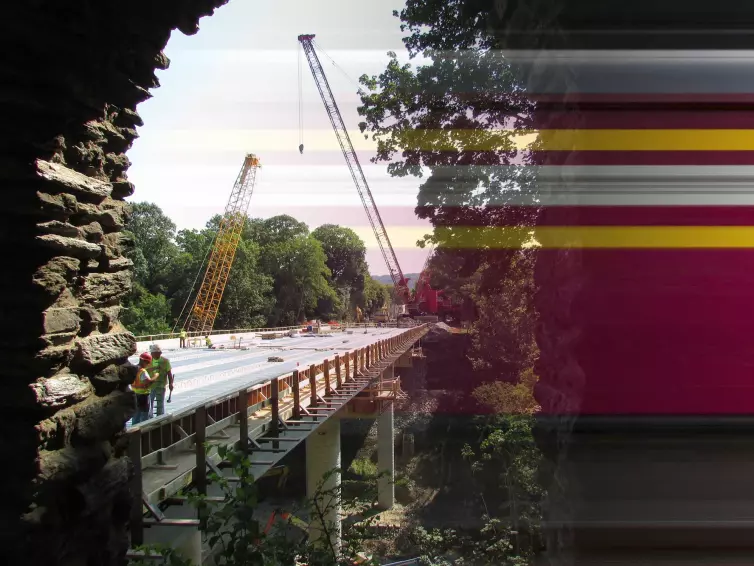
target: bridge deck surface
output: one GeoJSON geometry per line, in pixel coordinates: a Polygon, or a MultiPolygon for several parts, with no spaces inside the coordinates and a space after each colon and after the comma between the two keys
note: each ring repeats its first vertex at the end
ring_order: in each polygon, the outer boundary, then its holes
{"type": "MultiPolygon", "coordinates": [[[[216,343],[217,349],[198,348],[178,349],[164,349],[162,354],[170,360],[175,377],[172,401],[165,406],[167,414],[173,414],[207,399],[237,391],[242,387],[264,382],[297,369],[303,369],[335,354],[342,354],[403,333],[407,329],[399,328],[369,328],[366,333],[361,329],[354,329],[352,334],[337,332],[332,334],[288,337],[269,340],[254,338],[244,341],[243,346],[247,350],[229,349],[233,346],[230,340],[216,343]],[[267,362],[270,356],[282,357],[284,362],[267,362]]],[[[138,363],[138,354],[129,359],[132,363],[138,363]]]]}

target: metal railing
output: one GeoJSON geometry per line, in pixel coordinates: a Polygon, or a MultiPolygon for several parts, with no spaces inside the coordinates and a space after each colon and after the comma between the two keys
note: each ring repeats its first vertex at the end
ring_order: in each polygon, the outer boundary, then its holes
{"type": "MultiPolygon", "coordinates": [[[[258,447],[254,439],[267,434],[277,435],[285,427],[285,418],[301,424],[304,417],[315,419],[308,422],[314,428],[301,430],[309,432],[322,423],[316,418],[329,418],[327,396],[335,394],[343,399],[343,405],[369,387],[380,370],[412,350],[413,346],[427,332],[427,324],[407,329],[400,334],[322,361],[301,370],[295,370],[263,382],[242,388],[234,393],[221,395],[201,402],[175,413],[161,416],[133,426],[128,431],[129,457],[135,465],[131,488],[135,498],[130,522],[132,545],[137,546],[143,543],[144,526],[198,526],[197,521],[186,519],[166,519],[158,507],[159,503],[178,501],[176,495],[190,485],[205,495],[207,488],[207,468],[214,469],[221,462],[216,449],[221,445],[239,448],[253,455],[258,447]],[[153,475],[151,485],[145,485],[145,475],[151,471],[153,475]],[[144,518],[144,506],[151,517],[144,518]],[[211,446],[205,450],[205,442],[212,441],[211,446]],[[226,430],[234,430],[232,437],[226,430]]],[[[274,465],[272,461],[252,461],[252,467],[274,465]]]]}

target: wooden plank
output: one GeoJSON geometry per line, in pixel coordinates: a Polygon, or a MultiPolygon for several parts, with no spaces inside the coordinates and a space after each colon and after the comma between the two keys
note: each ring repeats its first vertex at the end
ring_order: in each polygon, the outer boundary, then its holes
{"type": "Polygon", "coordinates": [[[317,397],[316,374],[316,365],[311,365],[309,371],[310,402],[310,406],[316,406],[317,402],[317,397]]]}
{"type": "Polygon", "coordinates": [[[292,375],[292,379],[291,383],[293,392],[293,414],[294,418],[299,418],[301,413],[300,401],[300,381],[299,374],[298,370],[294,370],[292,375]]]}
{"type": "Polygon", "coordinates": [[[336,383],[336,388],[339,389],[342,387],[341,364],[340,357],[337,353],[334,360],[335,367],[336,383]]]}
{"type": "Polygon", "coordinates": [[[328,358],[323,361],[323,371],[325,387],[325,395],[329,394],[331,390],[330,375],[330,363],[328,358]]]}

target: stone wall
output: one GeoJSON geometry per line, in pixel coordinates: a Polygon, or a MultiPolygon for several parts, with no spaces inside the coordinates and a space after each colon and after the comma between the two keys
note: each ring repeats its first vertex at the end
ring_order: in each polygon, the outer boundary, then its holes
{"type": "Polygon", "coordinates": [[[186,34],[196,34],[199,19],[228,0],[137,0],[126,3],[109,0],[32,0],[5,6],[1,26],[3,98],[0,108],[0,179],[4,199],[0,221],[5,260],[0,285],[3,323],[0,327],[3,421],[1,436],[5,480],[2,484],[3,549],[11,564],[107,565],[120,563],[128,542],[126,527],[130,505],[128,482],[131,466],[124,454],[124,426],[135,405],[127,386],[134,373],[126,359],[135,349],[135,339],[119,322],[121,300],[131,287],[131,261],[122,255],[131,243],[122,230],[130,212],[124,199],[135,191],[125,174],[130,162],[125,154],[136,137],[141,121],[135,109],[159,83],[153,71],[168,68],[169,61],[162,51],[174,28],[186,34]]]}

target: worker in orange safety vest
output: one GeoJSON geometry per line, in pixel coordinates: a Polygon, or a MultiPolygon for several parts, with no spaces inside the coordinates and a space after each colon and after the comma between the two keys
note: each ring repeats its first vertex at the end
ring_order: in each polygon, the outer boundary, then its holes
{"type": "Polygon", "coordinates": [[[132,426],[150,419],[150,392],[153,385],[157,380],[158,376],[156,373],[151,378],[147,369],[152,363],[152,357],[149,353],[145,352],[140,355],[138,368],[136,377],[131,385],[132,390],[136,396],[136,412],[132,419],[132,426]]]}

